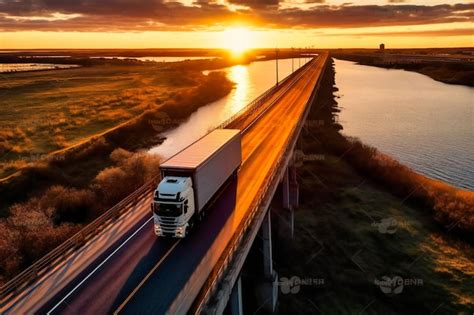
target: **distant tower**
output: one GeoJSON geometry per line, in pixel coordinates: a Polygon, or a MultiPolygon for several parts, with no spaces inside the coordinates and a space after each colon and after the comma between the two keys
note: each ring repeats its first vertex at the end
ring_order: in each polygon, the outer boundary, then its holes
{"type": "Polygon", "coordinates": [[[379,48],[381,51],[385,50],[385,44],[383,43],[381,44],[380,44],[379,48]]]}

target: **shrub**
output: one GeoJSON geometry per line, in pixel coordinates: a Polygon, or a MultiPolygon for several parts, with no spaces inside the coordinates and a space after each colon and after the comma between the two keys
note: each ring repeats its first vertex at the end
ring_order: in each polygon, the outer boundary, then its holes
{"type": "Polygon", "coordinates": [[[132,153],[123,149],[116,149],[111,154],[111,159],[115,161],[116,165],[105,169],[98,174],[94,180],[93,187],[96,192],[102,197],[107,205],[112,205],[118,202],[137,189],[149,180],[158,174],[160,158],[158,156],[149,154],[145,152],[132,153]]]}
{"type": "Polygon", "coordinates": [[[53,208],[54,210],[52,216],[53,221],[56,225],[64,222],[83,223],[90,218],[90,210],[96,205],[97,201],[96,195],[90,190],[81,190],[73,188],[66,188],[62,186],[56,185],[47,190],[40,200],[40,204],[42,208],[53,208]]]}
{"type": "Polygon", "coordinates": [[[53,208],[43,208],[38,199],[32,198],[29,202],[15,205],[10,208],[11,213],[9,218],[0,220],[0,256],[8,259],[0,259],[0,279],[2,283],[30,265],[43,256],[52,249],[62,243],[71,235],[78,230],[77,226],[69,224],[63,224],[55,226],[52,221],[53,208]]]}

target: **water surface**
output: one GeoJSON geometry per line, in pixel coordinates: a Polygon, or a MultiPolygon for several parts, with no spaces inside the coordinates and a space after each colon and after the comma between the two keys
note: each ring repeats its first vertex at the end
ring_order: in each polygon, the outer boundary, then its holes
{"type": "Polygon", "coordinates": [[[464,189],[474,190],[474,88],[457,85],[450,85],[436,81],[424,75],[413,72],[358,65],[353,62],[336,60],[336,84],[339,89],[339,105],[342,109],[338,119],[344,128],[343,132],[350,136],[354,136],[388,154],[413,169],[430,177],[441,180],[464,189]]]}
{"type": "Polygon", "coordinates": [[[79,65],[61,64],[55,64],[35,63],[5,63],[0,65],[0,73],[17,72],[32,71],[45,70],[64,69],[80,67],[79,65]]]}
{"type": "Polygon", "coordinates": [[[114,59],[125,60],[129,59],[142,61],[163,62],[178,62],[190,60],[203,60],[214,59],[217,57],[211,56],[199,56],[195,57],[185,56],[154,56],[136,57],[132,57],[112,56],[95,56],[89,58],[94,59],[114,59]]]}
{"type": "MultiPolygon", "coordinates": [[[[160,145],[151,149],[150,152],[161,155],[163,158],[167,158],[184,148],[223,122],[241,109],[269,88],[276,84],[276,63],[274,59],[269,61],[264,61],[254,62],[248,65],[239,65],[230,67],[223,70],[227,72],[227,77],[232,81],[236,83],[236,87],[226,97],[202,107],[195,112],[183,123],[178,127],[163,134],[167,139],[160,145]]],[[[278,75],[280,80],[290,74],[293,68],[295,70],[299,67],[300,61],[296,58],[292,66],[292,59],[279,60],[278,75]]],[[[301,57],[301,67],[304,63],[304,59],[301,57]]]]}

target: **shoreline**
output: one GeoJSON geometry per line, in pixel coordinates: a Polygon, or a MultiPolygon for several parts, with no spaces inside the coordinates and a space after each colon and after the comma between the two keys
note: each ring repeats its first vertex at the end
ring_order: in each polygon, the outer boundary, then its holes
{"type": "MultiPolygon", "coordinates": [[[[453,186],[443,181],[428,177],[404,165],[390,156],[380,152],[377,148],[366,144],[355,138],[348,137],[342,134],[343,126],[335,122],[334,115],[340,111],[334,93],[330,98],[326,95],[325,102],[331,104],[330,110],[326,115],[326,124],[317,132],[321,137],[326,149],[334,154],[343,154],[343,159],[359,173],[377,184],[383,189],[390,191],[394,196],[398,196],[409,202],[420,205],[433,211],[433,218],[442,226],[449,227],[451,231],[457,233],[470,242],[474,244],[474,192],[453,186]],[[327,121],[332,122],[328,125],[327,121]]],[[[330,79],[334,92],[338,91],[335,82],[335,73],[334,63],[329,78],[325,77],[326,85],[330,79]]]]}
{"type": "Polygon", "coordinates": [[[452,61],[432,60],[425,60],[418,58],[412,60],[386,53],[355,53],[333,52],[331,54],[334,58],[344,60],[356,62],[360,65],[365,65],[388,69],[399,69],[416,72],[427,76],[437,81],[448,84],[469,86],[474,88],[474,62],[460,60],[451,62],[452,61]]]}

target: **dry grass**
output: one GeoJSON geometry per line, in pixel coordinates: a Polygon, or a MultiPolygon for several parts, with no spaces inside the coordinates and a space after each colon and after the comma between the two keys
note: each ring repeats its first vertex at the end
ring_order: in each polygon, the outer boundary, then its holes
{"type": "Polygon", "coordinates": [[[414,202],[419,203],[429,209],[433,209],[435,218],[439,223],[450,229],[455,229],[467,233],[471,238],[474,234],[474,192],[470,192],[455,188],[437,180],[431,179],[419,174],[395,160],[379,152],[374,148],[366,145],[355,139],[338,139],[330,145],[337,153],[342,154],[349,150],[343,158],[354,166],[363,174],[381,183],[402,198],[406,198],[414,202]]]}
{"type": "Polygon", "coordinates": [[[189,91],[198,86],[205,78],[200,72],[165,68],[161,65],[138,65],[131,66],[109,65],[65,70],[13,74],[0,81],[0,124],[3,128],[0,132],[0,178],[15,172],[21,164],[12,163],[19,160],[31,160],[32,156],[48,154],[53,151],[63,149],[83,141],[94,135],[105,131],[142,114],[146,111],[158,109],[171,93],[178,94],[189,91]]]}

